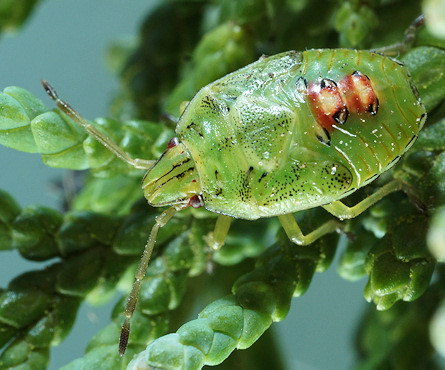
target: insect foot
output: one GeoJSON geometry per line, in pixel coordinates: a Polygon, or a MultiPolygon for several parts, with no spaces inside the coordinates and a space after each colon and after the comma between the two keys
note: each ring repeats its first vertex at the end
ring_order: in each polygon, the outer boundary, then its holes
{"type": "Polygon", "coordinates": [[[214,236],[214,232],[209,232],[205,237],[204,235],[204,240],[209,247],[213,250],[216,251],[220,249],[223,245],[223,243],[216,241],[214,236]]]}
{"type": "Polygon", "coordinates": [[[220,249],[224,245],[225,239],[228,233],[232,219],[231,217],[223,215],[219,215],[216,222],[214,231],[207,234],[204,238],[205,241],[212,250],[216,251],[220,249]]]}

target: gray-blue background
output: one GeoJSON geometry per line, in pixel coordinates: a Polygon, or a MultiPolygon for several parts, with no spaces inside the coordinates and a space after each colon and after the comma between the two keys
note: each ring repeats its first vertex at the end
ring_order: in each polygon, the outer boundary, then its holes
{"type": "MultiPolygon", "coordinates": [[[[104,67],[103,59],[107,44],[118,37],[135,34],[144,15],[157,1],[134,0],[130,2],[114,0],[47,0],[42,3],[26,26],[16,35],[2,36],[0,40],[0,88],[15,85],[28,89],[43,100],[49,106],[53,105],[41,90],[39,79],[48,79],[69,102],[88,118],[106,115],[108,103],[113,93],[118,87],[118,82],[104,67]]],[[[352,348],[353,331],[365,305],[363,297],[363,281],[354,284],[344,281],[337,275],[333,266],[325,273],[316,275],[306,295],[294,300],[290,313],[284,321],[275,325],[278,340],[289,369],[344,369],[351,366],[354,356],[352,348]]],[[[65,171],[46,167],[40,161],[38,155],[28,154],[0,147],[0,187],[13,195],[22,206],[36,204],[57,207],[58,195],[51,186],[51,182],[61,177],[65,171]]],[[[75,328],[62,345],[53,350],[49,369],[56,369],[82,355],[85,347],[91,336],[108,323],[110,307],[96,309],[88,305],[82,305],[75,328]]],[[[25,261],[14,252],[2,252],[0,263],[0,286],[6,287],[10,279],[24,271],[43,268],[42,264],[25,261]]]]}

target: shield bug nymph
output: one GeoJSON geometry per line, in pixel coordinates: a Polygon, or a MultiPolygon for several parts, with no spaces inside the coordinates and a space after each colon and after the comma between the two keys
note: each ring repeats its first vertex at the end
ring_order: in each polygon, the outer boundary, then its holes
{"type": "Polygon", "coordinates": [[[43,82],[44,88],[61,110],[84,127],[86,131],[121,159],[135,167],[148,170],[142,184],[144,195],[153,207],[170,207],[158,216],[145,248],[126,307],[119,348],[121,355],[125,351],[129,335],[130,321],[158,231],[178,211],[187,207],[202,207],[219,214],[214,231],[206,238],[211,247],[217,249],[223,245],[232,218],[253,220],[259,218],[277,216],[290,240],[299,245],[309,244],[320,237],[341,228],[342,224],[335,220],[328,221],[307,235],[302,233],[293,215],[297,211],[320,206],[340,219],[355,217],[386,195],[401,188],[398,181],[391,181],[353,207],[347,207],[340,200],[371,181],[394,164],[413,143],[426,118],[425,108],[413,90],[407,70],[399,62],[375,52],[346,49],[315,49],[302,52],[291,51],[263,58],[202,88],[189,103],[180,118],[176,128],[176,137],[170,141],[161,157],[156,161],[132,158],[61,99],[47,82],[43,82]]]}

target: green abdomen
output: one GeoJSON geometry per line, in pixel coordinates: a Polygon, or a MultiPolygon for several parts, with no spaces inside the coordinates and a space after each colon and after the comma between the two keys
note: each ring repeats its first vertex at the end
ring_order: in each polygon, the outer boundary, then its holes
{"type": "Polygon", "coordinates": [[[252,219],[288,213],[325,204],[338,199],[375,178],[401,155],[416,136],[423,123],[424,108],[413,93],[405,68],[390,59],[370,52],[338,49],[334,50],[311,50],[303,53],[289,52],[260,60],[213,83],[202,89],[189,104],[177,128],[178,136],[190,151],[199,175],[204,202],[207,209],[239,218],[252,219]]]}

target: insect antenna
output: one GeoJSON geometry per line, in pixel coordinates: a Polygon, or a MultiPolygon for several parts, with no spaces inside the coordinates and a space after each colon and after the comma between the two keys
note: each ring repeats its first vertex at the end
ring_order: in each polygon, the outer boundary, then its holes
{"type": "Polygon", "coordinates": [[[152,229],[148,240],[146,244],[136,272],[134,282],[126,303],[125,310],[125,318],[122,325],[119,343],[119,354],[123,356],[127,348],[130,331],[130,322],[136,306],[142,281],[145,275],[148,264],[154,248],[159,228],[163,227],[172,217],[177,211],[175,207],[170,207],[158,216],[156,218],[155,224],[152,229]]]}
{"type": "Polygon", "coordinates": [[[136,158],[132,158],[124,151],[110,138],[101,132],[84,118],[72,107],[66,102],[60,98],[54,88],[50,84],[49,82],[42,80],[41,82],[44,89],[51,99],[55,101],[57,107],[73,120],[82,126],[86,131],[120,159],[136,168],[149,170],[154,165],[155,161],[136,158]]]}

